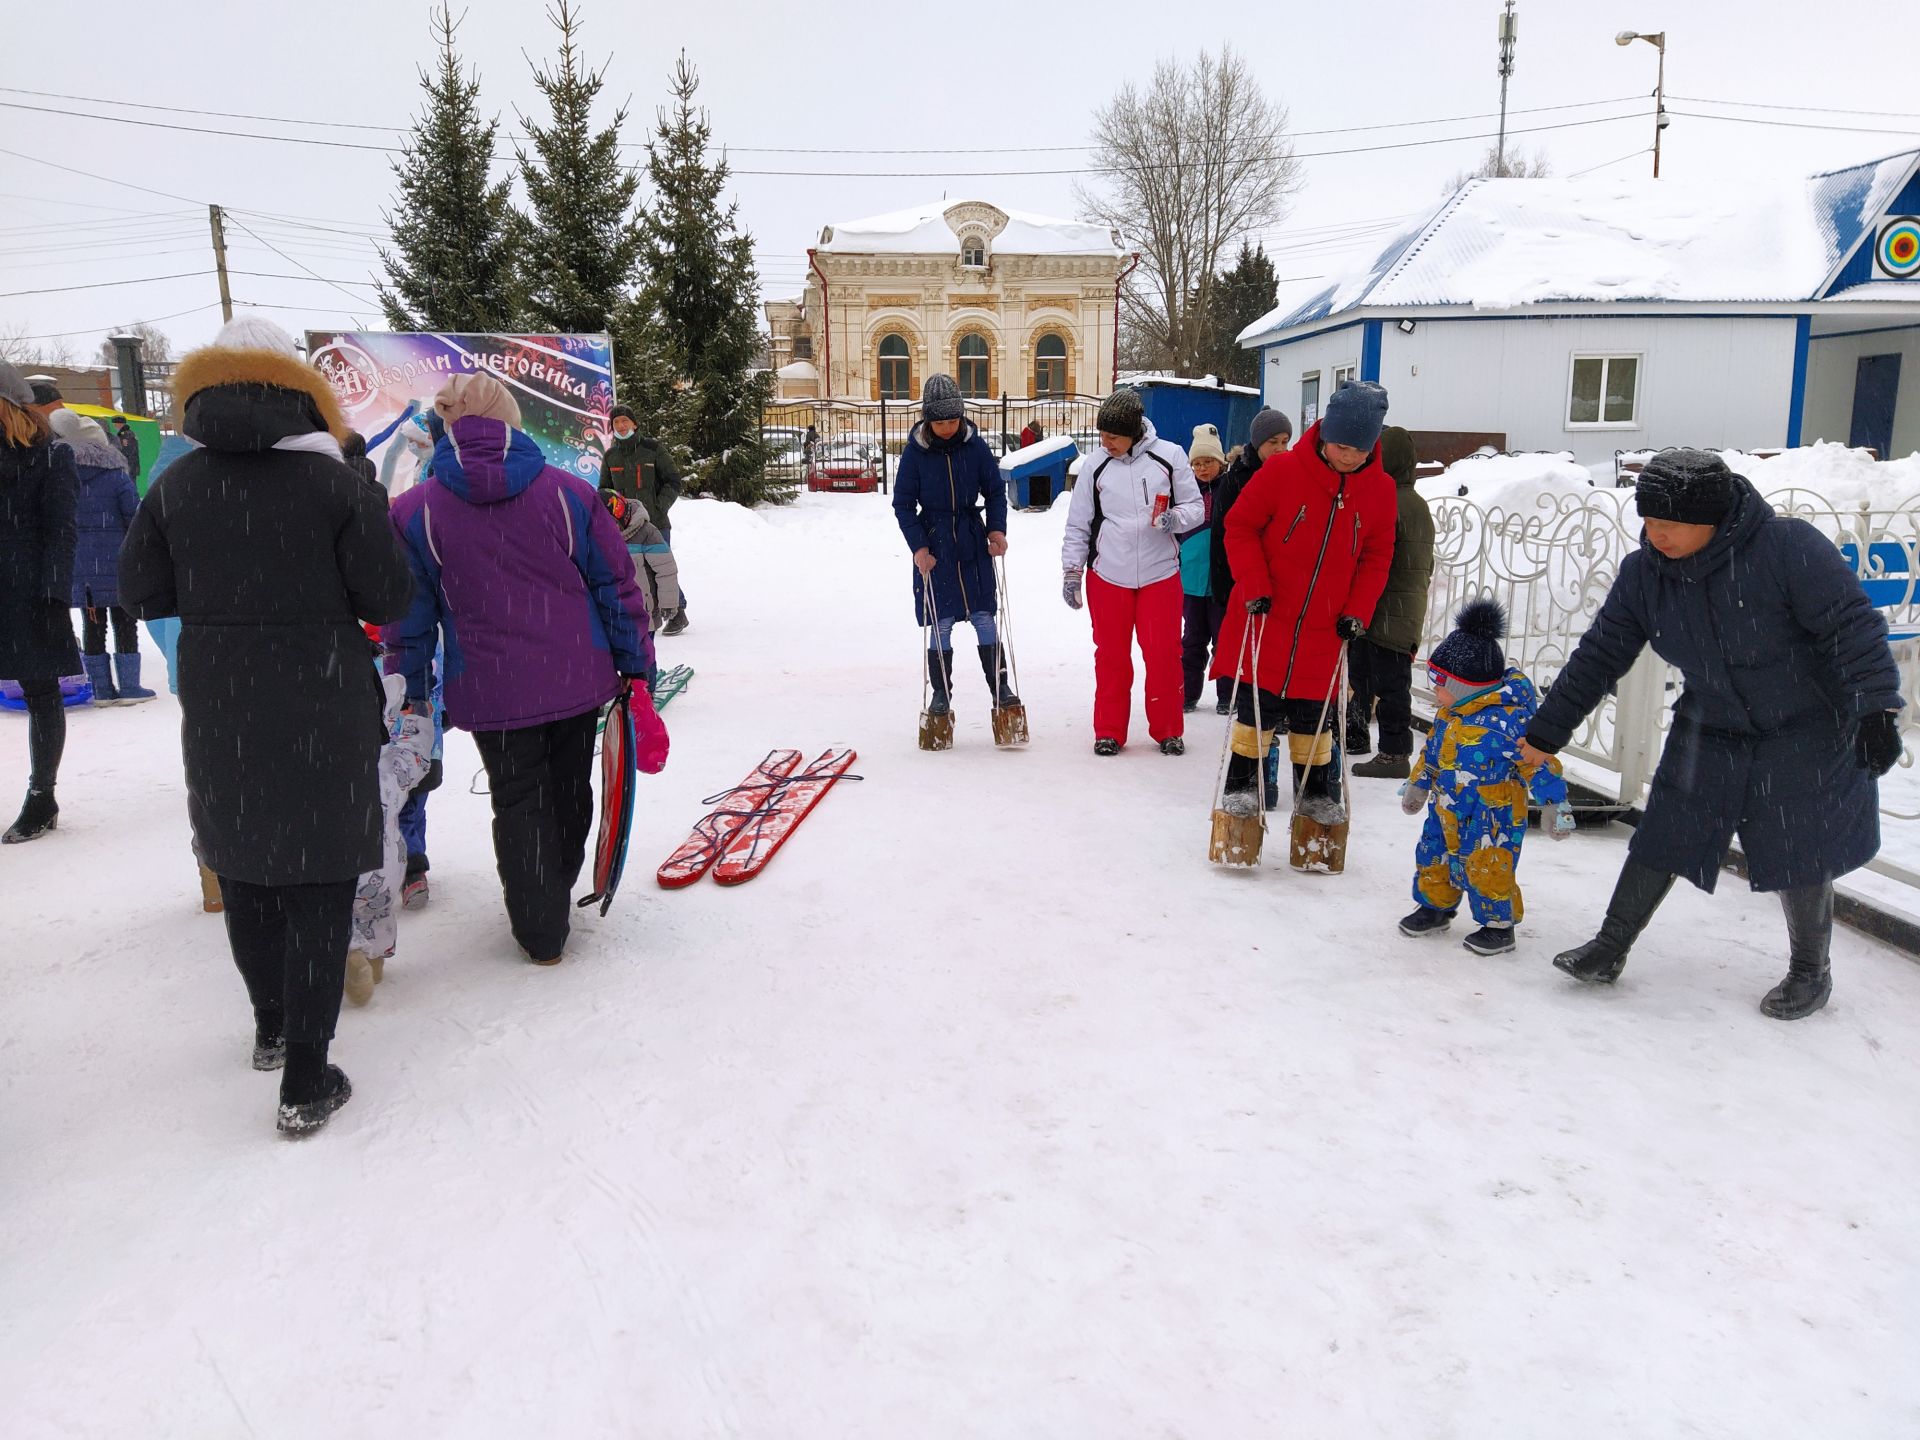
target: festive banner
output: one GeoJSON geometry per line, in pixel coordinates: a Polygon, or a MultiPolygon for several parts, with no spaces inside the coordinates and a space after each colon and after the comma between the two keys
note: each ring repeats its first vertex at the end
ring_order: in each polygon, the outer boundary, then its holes
{"type": "Polygon", "coordinates": [[[522,429],[539,444],[549,464],[597,481],[602,452],[610,442],[608,416],[613,404],[611,341],[607,335],[521,335],[311,331],[307,333],[308,357],[332,384],[350,424],[365,437],[382,485],[395,496],[412,486],[431,450],[424,423],[432,398],[452,376],[486,369],[512,389],[522,412],[522,429]]]}

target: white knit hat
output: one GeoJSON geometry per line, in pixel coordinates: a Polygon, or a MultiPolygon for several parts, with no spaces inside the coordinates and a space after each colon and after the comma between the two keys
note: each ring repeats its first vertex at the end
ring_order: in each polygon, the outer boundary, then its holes
{"type": "Polygon", "coordinates": [[[297,358],[299,351],[292,336],[272,320],[255,314],[241,314],[225,324],[213,341],[214,345],[226,348],[272,352],[297,358]]]}
{"type": "Polygon", "coordinates": [[[48,418],[49,426],[57,437],[72,444],[98,443],[103,445],[107,443],[105,432],[95,420],[64,407],[51,413],[48,418]]]}
{"type": "Polygon", "coordinates": [[[1194,428],[1188,453],[1190,461],[1202,459],[1211,459],[1224,466],[1225,456],[1216,425],[1202,423],[1194,428]]]}

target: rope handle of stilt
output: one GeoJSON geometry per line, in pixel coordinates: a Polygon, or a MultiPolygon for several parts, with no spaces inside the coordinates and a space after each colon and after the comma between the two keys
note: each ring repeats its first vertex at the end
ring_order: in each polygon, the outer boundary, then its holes
{"type": "MultiPolygon", "coordinates": [[[[1343,683],[1346,665],[1347,643],[1343,639],[1334,670],[1332,682],[1321,711],[1313,736],[1313,747],[1317,748],[1318,736],[1325,731],[1330,712],[1333,712],[1336,693],[1340,698],[1339,714],[1343,728],[1341,739],[1344,740],[1344,719],[1346,704],[1343,683]]],[[[1294,809],[1298,810],[1304,794],[1305,782],[1313,767],[1310,760],[1301,769],[1294,786],[1294,809]]],[[[1344,778],[1344,760],[1342,773],[1344,778]]]]}
{"type": "Polygon", "coordinates": [[[938,632],[938,616],[933,587],[930,582],[930,576],[918,570],[916,565],[917,582],[920,587],[923,641],[921,652],[923,679],[922,712],[927,711],[931,701],[931,658],[934,638],[938,632]]]}
{"type": "MultiPolygon", "coordinates": [[[[1004,555],[993,558],[1000,615],[998,625],[1000,659],[1004,664],[1008,687],[1016,696],[1022,693],[1013,646],[1012,635],[1013,626],[1009,591],[1004,555]]],[[[995,701],[999,699],[997,674],[995,680],[995,701]]]]}
{"type": "MultiPolygon", "coordinates": [[[[1237,699],[1250,650],[1255,678],[1252,686],[1256,744],[1261,733],[1260,693],[1257,681],[1260,646],[1267,617],[1250,615],[1243,630],[1229,700],[1229,722],[1216,779],[1214,809],[1223,808],[1225,797],[1225,782],[1232,755],[1233,730],[1238,721],[1237,699]]],[[[1262,828],[1266,826],[1264,759],[1262,754],[1255,765],[1256,797],[1262,828]]]]}

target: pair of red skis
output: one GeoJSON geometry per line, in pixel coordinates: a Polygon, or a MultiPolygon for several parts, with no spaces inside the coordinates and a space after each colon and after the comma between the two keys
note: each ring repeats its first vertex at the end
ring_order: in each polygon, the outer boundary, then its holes
{"type": "Polygon", "coordinates": [[[851,748],[831,747],[802,770],[802,754],[792,750],[773,750],[734,788],[705,802],[712,807],[683,844],[656,871],[660,887],[671,889],[692,885],[711,870],[718,885],[740,885],[759,873],[836,781],[846,774],[857,755],[851,748]]]}

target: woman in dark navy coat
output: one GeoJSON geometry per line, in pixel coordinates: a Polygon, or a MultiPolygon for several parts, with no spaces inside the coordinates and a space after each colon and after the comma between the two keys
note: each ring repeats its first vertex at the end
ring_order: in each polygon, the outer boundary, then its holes
{"type": "Polygon", "coordinates": [[[1754,890],[1781,892],[1791,944],[1789,975],[1761,1001],[1764,1014],[1797,1019],[1824,1006],[1831,991],[1828,960],[1835,878],[1871,860],[1879,846],[1877,780],[1900,758],[1900,680],[1882,619],[1833,543],[1804,521],[1780,516],[1715,454],[1681,449],[1656,456],[1639,477],[1635,499],[1646,529],[1639,550],[1627,557],[1599,614],[1554,683],[1527,733],[1529,760],[1558,751],[1647,645],[1682,672],[1686,684],[1624,868],[1597,938],[1556,958],[1555,965],[1582,981],[1611,982],[1620,974],[1630,947],[1678,876],[1711,893],[1731,841],[1738,835],[1754,890]]]}
{"type": "Polygon", "coordinates": [[[1006,552],[1007,507],[1005,478],[977,426],[965,418],[962,394],[952,377],[935,373],[923,386],[922,421],[912,429],[903,450],[894,484],[893,509],[916,565],[913,579],[917,621],[931,630],[928,669],[933,694],[929,714],[950,712],[953,625],[964,618],[974,629],[980,661],[996,708],[1020,704],[1011,689],[997,627],[998,601],[992,559],[1006,552]]]}

